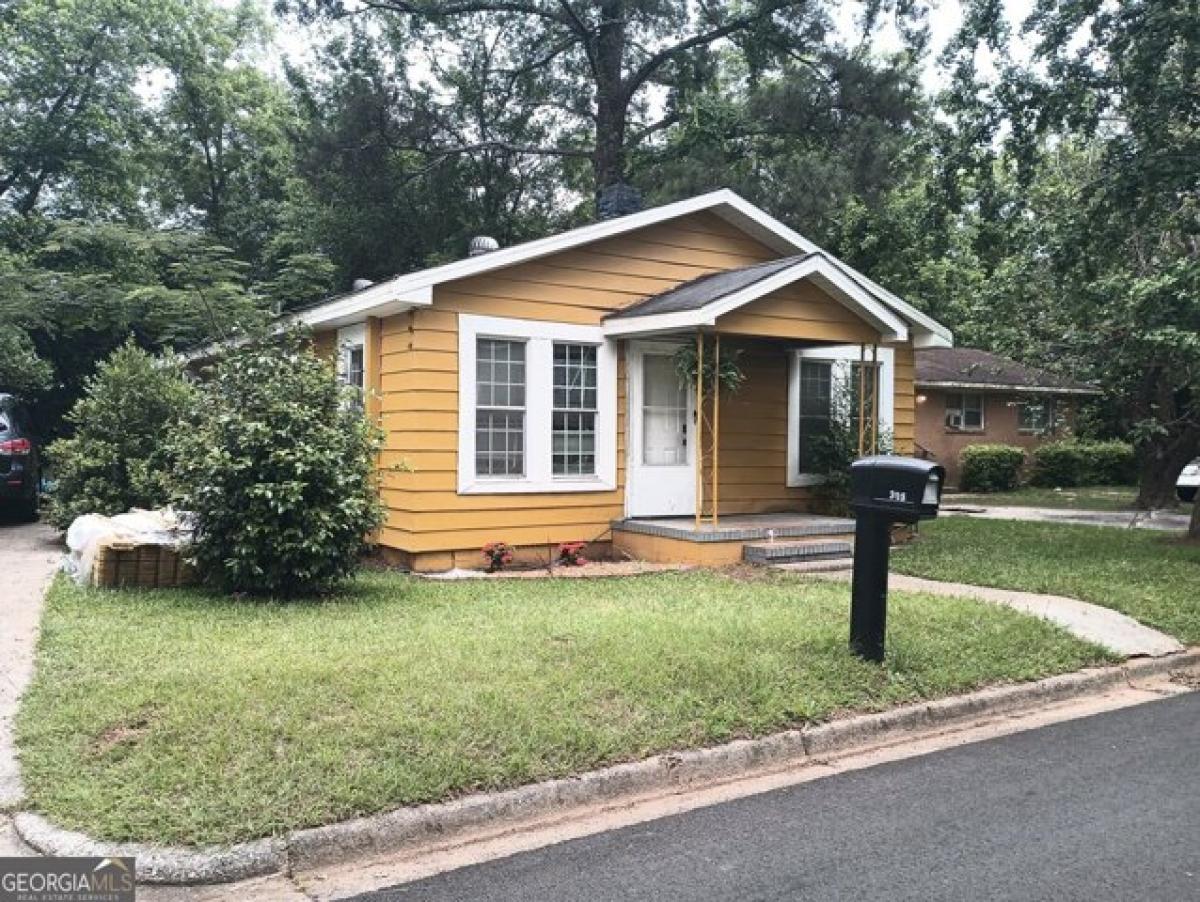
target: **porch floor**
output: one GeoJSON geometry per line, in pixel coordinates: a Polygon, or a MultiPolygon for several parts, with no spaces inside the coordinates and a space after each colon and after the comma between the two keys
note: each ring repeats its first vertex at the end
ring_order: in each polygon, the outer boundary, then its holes
{"type": "Polygon", "coordinates": [[[627,518],[613,521],[612,526],[614,530],[699,543],[718,542],[739,542],[763,540],[773,537],[779,539],[834,535],[842,535],[855,532],[855,523],[853,519],[801,513],[771,513],[721,516],[716,527],[705,521],[697,527],[694,517],[675,517],[627,518]]]}

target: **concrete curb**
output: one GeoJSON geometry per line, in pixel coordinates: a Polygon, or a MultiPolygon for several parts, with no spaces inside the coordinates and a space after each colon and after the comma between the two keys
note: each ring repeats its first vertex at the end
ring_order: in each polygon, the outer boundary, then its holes
{"type": "Polygon", "coordinates": [[[231,882],[283,871],[287,863],[285,839],[265,839],[222,847],[189,849],[130,843],[99,842],[84,834],[59,828],[40,815],[32,812],[20,812],[13,817],[13,824],[18,834],[29,846],[46,855],[96,857],[135,856],[138,882],[144,884],[190,884],[231,882]]]}
{"type": "Polygon", "coordinates": [[[439,803],[411,807],[326,826],[294,831],[282,837],[207,849],[176,848],[132,843],[108,843],[56,827],[40,815],[25,811],[14,816],[14,827],[25,842],[43,854],[103,856],[135,855],[140,883],[187,884],[230,882],[274,873],[301,870],[368,854],[387,852],[424,840],[441,838],[504,821],[567,811],[586,804],[627,802],[640,795],[676,792],[693,784],[729,779],[814,758],[895,743],[913,731],[949,727],[975,719],[1033,709],[1125,683],[1200,665],[1200,648],[1175,655],[1057,676],[1031,683],[1003,686],[784,732],[756,740],[739,740],[716,747],[664,754],[571,777],[439,803]]]}

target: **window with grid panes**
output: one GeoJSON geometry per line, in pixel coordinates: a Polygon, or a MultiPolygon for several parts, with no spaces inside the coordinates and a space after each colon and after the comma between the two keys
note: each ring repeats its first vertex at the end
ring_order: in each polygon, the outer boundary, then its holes
{"type": "Polygon", "coordinates": [[[798,429],[799,466],[800,472],[810,472],[814,466],[814,445],[821,437],[829,434],[831,428],[832,410],[832,375],[833,365],[827,361],[802,360],[800,364],[799,383],[799,406],[798,429]]]}
{"type": "Polygon", "coordinates": [[[555,343],[553,347],[552,454],[552,474],[557,475],[595,475],[597,390],[597,348],[592,345],[555,343]]]}
{"type": "Polygon", "coordinates": [[[475,473],[480,476],[523,476],[525,469],[526,349],[524,342],[520,341],[480,337],[476,344],[476,388],[475,473]]]}

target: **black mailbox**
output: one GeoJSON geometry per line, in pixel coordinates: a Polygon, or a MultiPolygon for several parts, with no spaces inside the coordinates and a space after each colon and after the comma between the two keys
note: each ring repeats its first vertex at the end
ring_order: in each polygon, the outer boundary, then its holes
{"type": "Polygon", "coordinates": [[[874,512],[890,516],[893,522],[915,522],[936,517],[946,472],[942,466],[915,458],[892,456],[872,456],[855,461],[851,466],[851,507],[856,512],[874,512]]]}
{"type": "Polygon", "coordinates": [[[855,653],[869,660],[882,661],[884,657],[888,576],[888,562],[892,523],[912,523],[937,516],[945,475],[944,468],[930,462],[908,457],[874,456],[855,461],[851,466],[851,506],[856,519],[851,615],[850,646],[855,653]]]}

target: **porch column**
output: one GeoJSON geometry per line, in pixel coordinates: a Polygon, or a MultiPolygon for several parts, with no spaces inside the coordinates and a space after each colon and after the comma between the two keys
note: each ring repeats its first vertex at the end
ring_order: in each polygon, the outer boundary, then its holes
{"type": "Polygon", "coordinates": [[[714,337],[714,375],[712,389],[712,399],[713,411],[711,432],[713,445],[712,460],[711,492],[712,496],[712,524],[717,527],[719,520],[719,435],[720,413],[720,347],[721,337],[718,331],[714,337]]]}
{"type": "Polygon", "coordinates": [[[696,382],[696,411],[695,470],[696,496],[695,525],[698,530],[702,520],[703,504],[703,372],[704,357],[703,333],[698,329],[696,335],[696,363],[697,367],[696,382]]]}

